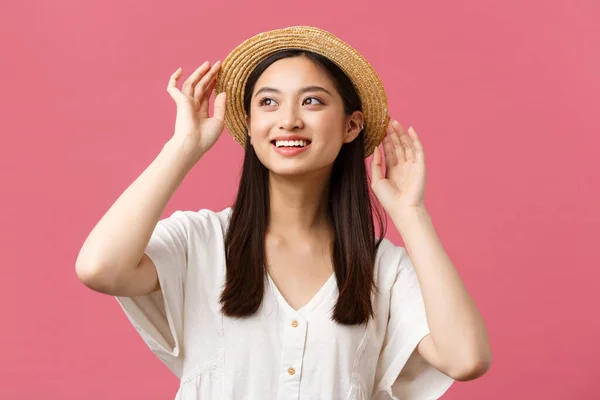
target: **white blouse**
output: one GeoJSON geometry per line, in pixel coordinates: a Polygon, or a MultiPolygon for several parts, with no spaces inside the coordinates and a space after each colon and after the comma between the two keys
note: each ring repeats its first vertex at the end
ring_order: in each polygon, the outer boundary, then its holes
{"type": "Polygon", "coordinates": [[[377,252],[374,274],[380,293],[373,295],[373,306],[377,317],[360,326],[346,326],[335,323],[330,316],[339,294],[334,274],[307,304],[296,311],[285,300],[269,276],[261,308],[253,317],[239,319],[227,317],[220,312],[219,297],[225,282],[224,238],[232,209],[227,208],[219,212],[207,210],[193,211],[177,211],[157,224],[145,252],[155,265],[162,290],[145,296],[131,297],[116,297],[132,324],[155,355],[181,380],[175,400],[334,399],[360,400],[373,399],[438,399],[454,381],[427,363],[415,350],[418,343],[430,332],[418,280],[407,252],[384,238],[377,252]]]}

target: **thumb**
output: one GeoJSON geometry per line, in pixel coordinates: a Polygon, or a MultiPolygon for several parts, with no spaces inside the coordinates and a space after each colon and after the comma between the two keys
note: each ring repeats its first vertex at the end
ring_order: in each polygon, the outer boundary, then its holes
{"type": "Polygon", "coordinates": [[[380,151],[378,147],[375,147],[371,164],[371,180],[373,184],[383,178],[382,163],[382,159],[380,151]]]}
{"type": "Polygon", "coordinates": [[[214,101],[214,105],[213,118],[217,119],[218,120],[223,121],[225,116],[226,92],[220,92],[216,97],[214,101]]]}

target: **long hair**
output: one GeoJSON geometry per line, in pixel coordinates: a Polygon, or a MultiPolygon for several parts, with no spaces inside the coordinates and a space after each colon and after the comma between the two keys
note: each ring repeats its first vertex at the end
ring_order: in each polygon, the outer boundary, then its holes
{"type": "MultiPolygon", "coordinates": [[[[366,323],[374,314],[371,298],[372,291],[377,290],[373,276],[376,251],[385,234],[386,226],[379,203],[372,206],[369,180],[366,170],[364,156],[364,129],[356,139],[342,146],[332,168],[328,205],[328,214],[334,230],[334,241],[331,255],[339,292],[332,319],[341,324],[350,325],[366,323]],[[373,211],[378,222],[380,237],[376,238],[373,211]]],[[[225,240],[226,264],[226,282],[220,298],[223,314],[233,317],[244,317],[252,315],[259,309],[263,298],[267,276],[267,262],[265,252],[265,235],[269,222],[269,174],[267,168],[261,163],[256,154],[246,131],[246,142],[243,168],[238,190],[225,240]]],[[[245,87],[243,100],[246,115],[250,116],[250,101],[256,82],[267,67],[277,60],[288,57],[305,56],[322,66],[330,73],[343,100],[345,114],[350,115],[357,110],[362,111],[360,99],[351,81],[339,67],[325,57],[309,51],[297,50],[286,50],[274,54],[262,61],[249,76],[245,87]]]]}

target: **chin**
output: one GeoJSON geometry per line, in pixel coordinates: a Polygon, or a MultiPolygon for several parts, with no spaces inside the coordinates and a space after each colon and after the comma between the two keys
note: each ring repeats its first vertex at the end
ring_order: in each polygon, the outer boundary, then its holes
{"type": "Polygon", "coordinates": [[[281,176],[286,177],[298,177],[310,174],[318,169],[313,166],[309,165],[298,165],[300,163],[295,163],[296,165],[283,165],[289,163],[280,163],[274,162],[264,166],[266,166],[270,173],[281,176]]]}
{"type": "Polygon", "coordinates": [[[256,153],[262,164],[268,169],[270,173],[287,177],[297,177],[309,175],[325,171],[331,170],[332,166],[335,161],[335,154],[330,155],[322,153],[318,156],[313,152],[303,154],[296,156],[283,156],[272,151],[272,149],[261,149],[260,153],[256,153]]]}
{"type": "Polygon", "coordinates": [[[291,163],[292,160],[270,160],[271,162],[265,165],[269,171],[271,173],[279,176],[292,178],[293,177],[313,176],[316,178],[324,173],[329,174],[333,166],[333,161],[329,163],[319,160],[319,162],[314,162],[314,160],[306,160],[302,161],[298,160],[294,160],[291,163]]]}

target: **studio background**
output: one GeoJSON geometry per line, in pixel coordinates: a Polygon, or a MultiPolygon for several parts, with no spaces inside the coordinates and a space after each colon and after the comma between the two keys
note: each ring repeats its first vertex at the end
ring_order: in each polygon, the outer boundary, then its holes
{"type": "MultiPolygon", "coordinates": [[[[387,91],[391,116],[407,127],[413,124],[425,148],[427,173],[426,204],[439,237],[487,323],[493,354],[491,370],[477,381],[453,384],[444,400],[597,399],[600,351],[598,231],[600,224],[599,112],[600,68],[600,4],[596,1],[445,1],[348,2],[343,0],[291,2],[248,1],[180,2],[27,0],[0,3],[0,136],[0,252],[2,256],[0,302],[2,308],[0,399],[173,399],[179,381],[145,345],[114,299],[87,289],[75,276],[75,258],[89,232],[123,191],[143,172],[173,133],[176,105],[165,90],[170,76],[180,65],[183,69],[182,83],[201,62],[221,60],[238,44],[257,33],[293,25],[312,25],[329,31],[359,50],[377,70],[387,91]]],[[[163,218],[177,210],[222,209],[233,201],[244,152],[226,130],[215,146],[188,175],[167,206],[163,218]]],[[[390,220],[387,238],[402,246],[401,239],[390,220]]]]}

